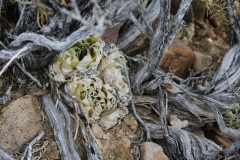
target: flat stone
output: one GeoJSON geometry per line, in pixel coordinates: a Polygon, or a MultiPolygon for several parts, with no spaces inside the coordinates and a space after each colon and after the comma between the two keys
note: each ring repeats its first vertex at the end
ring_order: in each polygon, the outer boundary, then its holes
{"type": "Polygon", "coordinates": [[[168,157],[165,155],[161,146],[155,143],[151,142],[144,142],[140,148],[140,151],[141,155],[140,160],[168,160],[168,157]]]}
{"type": "Polygon", "coordinates": [[[176,70],[174,69],[178,69],[174,74],[179,77],[182,78],[187,78],[187,77],[189,74],[189,68],[192,68],[193,62],[195,57],[193,52],[192,49],[178,39],[174,39],[173,42],[170,47],[165,54],[160,65],[160,68],[165,72],[169,72],[169,69],[176,70]]]}
{"type": "Polygon", "coordinates": [[[39,133],[42,129],[42,115],[40,110],[39,107],[38,99],[36,97],[32,96],[27,96],[20,98],[12,102],[6,107],[5,107],[1,110],[0,117],[0,148],[10,154],[13,154],[20,151],[24,145],[25,145],[33,140],[39,133]]]}
{"type": "MultiPolygon", "coordinates": [[[[116,126],[111,129],[107,131],[103,131],[99,125],[97,124],[92,124],[91,126],[95,139],[97,145],[100,152],[103,157],[104,160],[113,160],[111,159],[118,160],[123,160],[121,159],[128,160],[133,160],[133,156],[131,154],[130,150],[131,142],[128,136],[128,134],[134,133],[133,132],[133,131],[125,122],[121,122],[121,124],[117,126],[116,126]]],[[[129,119],[132,119],[130,116],[129,119]]]]}
{"type": "Polygon", "coordinates": [[[108,28],[106,29],[101,37],[104,42],[105,40],[105,43],[109,45],[109,44],[113,43],[114,45],[116,42],[118,37],[118,33],[120,26],[121,25],[117,25],[111,28],[108,28]]]}
{"type": "Polygon", "coordinates": [[[178,115],[170,115],[170,123],[173,127],[178,128],[184,128],[189,126],[189,122],[186,120],[181,120],[176,116],[178,115]]]}
{"type": "Polygon", "coordinates": [[[213,58],[217,57],[217,58],[221,56],[224,56],[227,51],[228,51],[229,47],[229,45],[223,42],[216,42],[211,39],[208,39],[209,43],[208,43],[207,47],[206,47],[209,53],[209,56],[210,54],[213,58]]]}
{"type": "Polygon", "coordinates": [[[200,52],[194,51],[195,57],[193,65],[193,70],[196,72],[201,70],[211,65],[212,63],[213,58],[211,56],[200,52]]]}

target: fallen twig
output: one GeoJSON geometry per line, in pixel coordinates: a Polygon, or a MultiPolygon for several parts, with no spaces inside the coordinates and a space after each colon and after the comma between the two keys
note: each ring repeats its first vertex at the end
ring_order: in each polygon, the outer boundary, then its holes
{"type": "Polygon", "coordinates": [[[54,103],[52,99],[46,95],[42,95],[44,96],[41,96],[42,105],[46,114],[48,115],[50,124],[53,129],[54,134],[56,142],[58,146],[60,153],[61,158],[64,160],[71,160],[73,155],[69,154],[68,144],[66,140],[64,131],[62,119],[59,115],[55,107],[54,103]]]}
{"type": "Polygon", "coordinates": [[[124,70],[128,86],[129,86],[129,97],[131,105],[132,110],[134,115],[136,118],[144,128],[144,129],[146,133],[147,141],[151,141],[151,137],[150,132],[147,125],[146,124],[137,113],[136,110],[135,105],[133,101],[133,98],[131,88],[129,77],[128,75],[129,75],[127,68],[125,64],[123,64],[124,68],[124,70]]]}
{"type": "Polygon", "coordinates": [[[18,58],[19,55],[23,52],[27,50],[27,47],[23,47],[23,48],[19,50],[17,54],[12,57],[3,68],[0,73],[0,76],[4,73],[14,60],[18,58]]]}
{"type": "Polygon", "coordinates": [[[69,149],[72,155],[74,160],[76,160],[80,159],[80,158],[76,150],[74,142],[72,135],[71,127],[71,123],[69,115],[67,110],[66,109],[66,108],[62,102],[60,100],[58,103],[58,106],[60,110],[64,116],[66,123],[67,138],[69,143],[69,149]]]}
{"type": "Polygon", "coordinates": [[[14,85],[10,85],[3,96],[1,97],[0,98],[0,105],[5,105],[9,100],[11,96],[11,90],[13,86],[14,85]]]}
{"type": "Polygon", "coordinates": [[[9,155],[0,149],[0,158],[4,160],[16,160],[13,158],[9,155]]]}
{"type": "Polygon", "coordinates": [[[36,85],[40,88],[44,87],[43,86],[37,79],[28,72],[17,62],[15,62],[16,66],[28,77],[35,82],[36,85]]]}
{"type": "Polygon", "coordinates": [[[31,160],[32,154],[32,149],[33,145],[39,141],[44,135],[45,134],[42,130],[38,135],[38,136],[33,139],[25,150],[23,155],[21,159],[22,160],[24,160],[25,157],[28,152],[27,160],[31,160]]]}

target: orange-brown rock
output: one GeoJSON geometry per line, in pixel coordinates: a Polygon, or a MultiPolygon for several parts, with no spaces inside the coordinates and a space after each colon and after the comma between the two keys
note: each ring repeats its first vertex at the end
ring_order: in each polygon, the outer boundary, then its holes
{"type": "Polygon", "coordinates": [[[138,125],[136,120],[133,116],[132,114],[129,114],[124,117],[122,122],[118,125],[107,131],[102,130],[100,126],[97,124],[92,124],[91,126],[95,139],[96,143],[101,154],[104,160],[112,160],[112,159],[116,160],[120,160],[124,159],[128,160],[132,160],[134,159],[130,151],[131,149],[131,138],[138,138],[133,133],[137,132],[138,128],[138,125]]]}
{"type": "Polygon", "coordinates": [[[168,160],[168,157],[165,155],[161,146],[155,143],[151,142],[144,142],[140,148],[140,151],[141,155],[140,160],[168,160]]]}
{"type": "Polygon", "coordinates": [[[37,98],[33,96],[27,96],[20,98],[10,103],[8,106],[1,110],[0,121],[0,148],[10,154],[13,154],[17,152],[28,143],[32,141],[39,133],[42,129],[42,116],[41,112],[39,108],[39,104],[37,98]]]}
{"type": "Polygon", "coordinates": [[[192,50],[192,49],[182,42],[180,40],[174,39],[172,44],[165,54],[160,65],[160,68],[165,72],[169,72],[170,68],[172,70],[178,69],[175,73],[175,75],[181,78],[187,78],[187,77],[189,74],[189,68],[192,68],[193,63],[194,59],[194,54],[192,50]]]}
{"type": "Polygon", "coordinates": [[[195,72],[200,71],[205,68],[211,65],[212,64],[212,60],[213,58],[211,56],[200,52],[194,51],[195,57],[195,59],[193,65],[193,69],[195,72]]]}

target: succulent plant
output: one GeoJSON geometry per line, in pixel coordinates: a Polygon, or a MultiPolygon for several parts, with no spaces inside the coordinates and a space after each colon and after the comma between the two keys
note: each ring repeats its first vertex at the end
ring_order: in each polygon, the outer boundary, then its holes
{"type": "Polygon", "coordinates": [[[115,45],[111,44],[111,45],[104,48],[106,53],[102,59],[98,69],[99,73],[100,71],[99,77],[101,77],[105,83],[110,85],[111,86],[116,90],[119,97],[121,101],[124,105],[128,105],[129,89],[128,85],[126,83],[126,78],[124,74],[124,68],[122,64],[122,63],[126,63],[126,61],[119,50],[117,49],[115,45]]]}
{"type": "Polygon", "coordinates": [[[226,121],[226,124],[228,127],[237,128],[235,127],[239,128],[240,124],[240,108],[238,103],[235,104],[236,107],[230,110],[226,111],[223,115],[223,117],[224,117],[226,121]]]}
{"type": "Polygon", "coordinates": [[[71,78],[73,79],[65,85],[65,91],[76,98],[79,104],[80,103],[82,108],[85,115],[89,118],[90,122],[94,122],[100,118],[101,113],[108,110],[115,109],[117,105],[116,96],[115,90],[107,84],[103,84],[102,80],[98,77],[82,79],[76,76],[71,78]]]}
{"type": "Polygon", "coordinates": [[[76,98],[77,101],[81,106],[84,113],[92,123],[99,121],[99,123],[104,129],[108,129],[119,123],[121,118],[125,116],[128,112],[126,105],[128,105],[129,97],[129,88],[126,82],[126,78],[124,74],[124,68],[122,64],[127,62],[126,61],[123,56],[116,46],[112,44],[106,47],[104,42],[98,37],[92,35],[78,42],[63,52],[61,52],[54,62],[49,67],[50,72],[53,76],[55,81],[60,82],[66,82],[64,89],[67,93],[76,98]]]}
{"type": "Polygon", "coordinates": [[[194,35],[194,24],[192,23],[188,23],[190,24],[180,26],[178,29],[176,33],[176,37],[183,42],[187,42],[185,43],[191,42],[194,35]]]}
{"type": "Polygon", "coordinates": [[[92,35],[91,35],[86,38],[78,42],[66,50],[60,53],[53,63],[49,68],[50,73],[53,75],[55,81],[61,82],[65,82],[73,75],[70,73],[77,72],[86,72],[87,69],[91,69],[96,70],[98,65],[99,64],[102,57],[103,49],[105,45],[105,43],[98,37],[96,37],[92,35]]]}

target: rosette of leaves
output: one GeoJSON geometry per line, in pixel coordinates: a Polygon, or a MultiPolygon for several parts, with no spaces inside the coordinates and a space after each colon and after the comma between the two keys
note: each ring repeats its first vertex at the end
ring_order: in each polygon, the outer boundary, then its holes
{"type": "Polygon", "coordinates": [[[105,46],[104,51],[105,49],[105,54],[102,59],[101,61],[98,69],[100,78],[103,79],[104,83],[108,84],[115,89],[119,98],[121,102],[124,106],[128,105],[129,97],[129,88],[127,84],[126,83],[126,78],[124,74],[124,68],[122,64],[127,62],[123,56],[116,46],[113,44],[109,45],[111,46],[105,46]]]}
{"type": "Polygon", "coordinates": [[[117,104],[116,95],[115,91],[112,87],[107,84],[103,84],[102,80],[98,77],[82,79],[76,76],[74,76],[65,86],[65,91],[76,98],[76,99],[81,106],[84,113],[92,123],[99,119],[102,112],[111,110],[116,108],[117,104]]]}
{"type": "Polygon", "coordinates": [[[91,35],[86,38],[76,43],[72,46],[66,50],[60,53],[58,56],[50,66],[49,69],[50,72],[53,76],[55,81],[62,82],[66,82],[73,74],[74,73],[83,72],[87,72],[88,70],[92,70],[96,71],[102,57],[103,52],[103,48],[106,44],[98,37],[93,36],[95,35],[91,35]]]}
{"type": "Polygon", "coordinates": [[[230,110],[229,110],[223,114],[223,118],[224,117],[226,121],[226,125],[229,127],[235,128],[239,128],[240,126],[240,109],[239,104],[236,104],[236,107],[230,110]]]}
{"type": "Polygon", "coordinates": [[[192,42],[192,39],[194,35],[194,24],[192,23],[187,23],[189,24],[185,25],[184,24],[179,27],[176,33],[176,37],[183,42],[190,43],[188,42],[192,42]]]}

